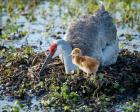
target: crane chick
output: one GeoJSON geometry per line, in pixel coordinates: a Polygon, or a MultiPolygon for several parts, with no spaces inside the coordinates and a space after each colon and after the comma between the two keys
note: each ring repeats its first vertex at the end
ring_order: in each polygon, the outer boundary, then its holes
{"type": "Polygon", "coordinates": [[[94,73],[92,74],[96,75],[96,73],[100,64],[98,60],[94,58],[88,57],[90,56],[82,56],[82,53],[80,49],[78,48],[74,48],[71,53],[72,61],[73,65],[74,64],[80,69],[86,73],[87,73],[87,75],[94,73]]]}

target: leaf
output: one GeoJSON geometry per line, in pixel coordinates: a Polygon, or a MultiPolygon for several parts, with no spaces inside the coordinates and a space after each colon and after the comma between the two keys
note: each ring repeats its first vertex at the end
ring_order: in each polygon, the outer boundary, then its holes
{"type": "Polygon", "coordinates": [[[67,111],[71,108],[69,106],[65,105],[64,107],[64,111],[67,111]]]}
{"type": "Polygon", "coordinates": [[[63,93],[67,93],[68,89],[67,85],[66,84],[63,84],[62,88],[61,86],[61,92],[63,93]]]}
{"type": "Polygon", "coordinates": [[[28,55],[32,53],[32,47],[30,46],[28,46],[24,48],[24,53],[28,55]]]}
{"type": "Polygon", "coordinates": [[[114,88],[117,89],[118,89],[119,85],[119,83],[117,82],[114,83],[114,88]]]}

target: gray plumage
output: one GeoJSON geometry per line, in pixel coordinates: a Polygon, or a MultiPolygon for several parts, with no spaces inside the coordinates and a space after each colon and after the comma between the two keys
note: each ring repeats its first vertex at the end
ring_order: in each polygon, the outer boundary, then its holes
{"type": "MultiPolygon", "coordinates": [[[[71,48],[75,48],[77,47],[81,49],[83,54],[86,55],[90,56],[94,56],[102,62],[103,60],[102,56],[101,55],[107,47],[112,45],[116,44],[116,50],[114,47],[114,54],[113,58],[115,58],[114,61],[108,63],[107,65],[114,63],[116,61],[118,53],[118,46],[117,31],[115,26],[113,22],[113,20],[110,14],[105,10],[103,5],[102,5],[99,10],[95,13],[95,15],[86,16],[81,18],[75,22],[72,22],[69,26],[68,28],[64,39],[73,47],[71,48]]],[[[111,50],[110,52],[112,52],[111,50]]]]}
{"type": "Polygon", "coordinates": [[[54,41],[54,43],[49,47],[54,47],[53,45],[58,45],[55,48],[55,52],[52,56],[52,51],[50,51],[50,54],[44,63],[39,73],[41,77],[41,75],[45,68],[47,63],[52,57],[59,56],[60,58],[64,63],[66,74],[72,73],[72,72],[76,70],[76,66],[72,63],[72,58],[71,60],[70,54],[73,48],[80,48],[82,52],[83,55],[85,55],[96,58],[97,59],[100,61],[100,65],[104,66],[112,64],[116,62],[119,50],[118,45],[118,40],[116,32],[117,32],[115,25],[114,25],[112,17],[110,15],[105,9],[103,5],[101,5],[100,9],[97,11],[95,15],[86,16],[70,24],[67,31],[65,36],[64,39],[59,39],[54,41]]]}

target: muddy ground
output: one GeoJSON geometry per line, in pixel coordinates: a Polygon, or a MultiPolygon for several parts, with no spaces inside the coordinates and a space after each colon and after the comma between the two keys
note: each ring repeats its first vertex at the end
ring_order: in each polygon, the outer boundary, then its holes
{"type": "MultiPolygon", "coordinates": [[[[125,50],[120,51],[118,59],[116,63],[107,67],[100,67],[96,77],[92,76],[89,78],[86,77],[86,74],[80,71],[80,73],[76,72],[74,74],[70,74],[66,75],[65,72],[63,63],[57,58],[51,61],[47,68],[44,75],[40,78],[38,74],[41,67],[46,57],[47,52],[43,52],[39,53],[33,52],[30,46],[19,49],[10,49],[1,46],[0,59],[0,93],[1,99],[5,97],[9,97],[12,99],[17,99],[21,101],[29,101],[35,96],[40,99],[43,105],[47,108],[53,107],[55,109],[67,110],[71,108],[73,110],[77,109],[81,109],[81,107],[86,106],[86,108],[91,110],[94,109],[94,111],[103,111],[110,108],[110,111],[113,111],[113,105],[130,99],[136,100],[140,101],[140,52],[134,52],[132,53],[125,49],[125,50]]],[[[140,109],[138,103],[136,110],[140,109]]]]}

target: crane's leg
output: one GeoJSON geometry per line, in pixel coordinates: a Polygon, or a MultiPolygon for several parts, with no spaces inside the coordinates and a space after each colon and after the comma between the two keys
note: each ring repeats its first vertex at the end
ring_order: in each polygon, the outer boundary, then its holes
{"type": "Polygon", "coordinates": [[[77,75],[81,74],[80,73],[80,71],[78,67],[77,68],[77,75]]]}

